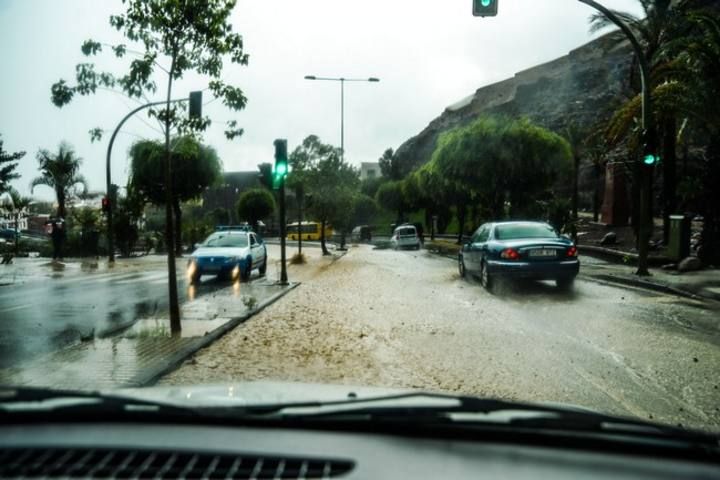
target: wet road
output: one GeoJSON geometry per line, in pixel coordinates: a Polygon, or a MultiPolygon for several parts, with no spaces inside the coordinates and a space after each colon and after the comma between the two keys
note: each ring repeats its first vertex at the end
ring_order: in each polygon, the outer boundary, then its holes
{"type": "MultiPolygon", "coordinates": [[[[106,336],[133,324],[140,319],[166,316],[168,301],[166,259],[160,255],[129,260],[119,260],[114,268],[108,269],[104,262],[67,263],[59,266],[40,259],[23,259],[15,266],[18,270],[14,283],[0,287],[0,368],[6,368],[83,340],[106,336]]],[[[232,282],[205,277],[199,287],[189,290],[185,275],[186,258],[177,260],[178,293],[181,303],[186,303],[190,298],[214,295],[225,290],[232,291],[232,282]]],[[[259,276],[256,270],[252,277],[256,282],[259,276]]],[[[268,247],[273,253],[274,247],[268,247]]]]}
{"type": "Polygon", "coordinates": [[[579,279],[572,293],[559,292],[552,283],[523,283],[504,288],[491,296],[477,282],[460,279],[454,261],[421,252],[399,252],[356,247],[323,274],[307,282],[163,379],[164,384],[187,384],[266,379],[415,388],[492,397],[579,405],[610,413],[634,416],[675,424],[720,430],[720,313],[689,300],[637,290],[606,286],[579,279]]]}

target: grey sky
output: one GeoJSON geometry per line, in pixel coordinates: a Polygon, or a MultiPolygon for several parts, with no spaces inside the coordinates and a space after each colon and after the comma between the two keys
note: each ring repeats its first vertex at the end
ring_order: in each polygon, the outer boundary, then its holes
{"type": "MultiPolygon", "coordinates": [[[[243,88],[249,100],[246,110],[233,115],[217,101],[204,107],[215,123],[204,135],[205,142],[216,147],[227,171],[255,169],[258,163],[272,160],[274,138],[287,138],[291,150],[308,134],[318,134],[325,142],[340,144],[340,96],[339,83],[304,81],[304,75],[359,77],[379,77],[382,82],[346,84],[345,138],[346,158],[354,164],[376,160],[388,146],[395,148],[422,129],[446,107],[484,85],[512,76],[515,72],[555,58],[590,40],[587,21],[592,9],[573,0],[501,0],[499,17],[484,19],[472,17],[470,0],[239,0],[233,15],[234,28],[244,35],[250,66],[225,68],[225,80],[243,88]],[[221,121],[236,118],[246,134],[231,142],[223,138],[221,121]]],[[[136,102],[106,90],[90,97],[77,97],[70,105],[59,110],[50,103],[50,86],[61,77],[73,81],[75,64],[84,61],[79,45],[87,38],[109,43],[127,43],[108,25],[108,15],[122,11],[121,0],[0,0],[0,55],[3,73],[0,79],[0,132],[8,151],[27,150],[19,168],[22,178],[13,183],[22,193],[29,193],[28,183],[37,173],[35,154],[39,148],[55,149],[62,139],[71,142],[84,160],[82,169],[93,190],[104,190],[104,162],[108,136],[99,143],[90,143],[88,130],[96,126],[111,130],[136,102]]],[[[128,146],[139,137],[158,137],[145,115],[128,122],[114,149],[113,181],[125,185],[128,146]]],[[[200,77],[188,76],[173,87],[178,97],[208,85],[200,77]]],[[[117,60],[105,52],[97,63],[120,74],[128,60],[117,60]]],[[[638,12],[637,2],[630,0],[604,0],[608,7],[638,12]]],[[[34,194],[40,198],[52,198],[52,191],[40,186],[34,194]]]]}

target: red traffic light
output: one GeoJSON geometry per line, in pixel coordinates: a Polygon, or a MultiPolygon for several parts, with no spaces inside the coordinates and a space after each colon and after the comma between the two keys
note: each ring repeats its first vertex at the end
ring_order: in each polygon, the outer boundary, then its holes
{"type": "Polygon", "coordinates": [[[110,210],[110,201],[108,197],[103,197],[102,200],[102,211],[106,213],[110,210]]]}

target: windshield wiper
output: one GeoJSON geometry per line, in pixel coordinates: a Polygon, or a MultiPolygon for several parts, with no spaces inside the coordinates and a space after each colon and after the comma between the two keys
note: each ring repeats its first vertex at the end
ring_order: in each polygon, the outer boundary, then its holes
{"type": "Polygon", "coordinates": [[[536,404],[463,396],[423,393],[409,393],[387,396],[326,402],[309,402],[245,407],[245,414],[254,417],[265,417],[307,421],[363,421],[381,423],[470,426],[475,425],[490,425],[502,428],[537,430],[557,430],[649,436],[706,442],[710,441],[714,448],[720,448],[720,436],[633,419],[614,416],[577,408],[536,404]],[[420,403],[423,398],[429,401],[427,405],[420,403]],[[415,400],[414,404],[402,401],[415,400]]]}
{"type": "Polygon", "coordinates": [[[199,416],[198,412],[193,409],[129,397],[103,394],[97,392],[23,387],[14,388],[10,387],[0,387],[0,417],[20,414],[61,412],[94,415],[99,413],[112,414],[130,414],[139,415],[143,414],[177,416],[199,416]]]}

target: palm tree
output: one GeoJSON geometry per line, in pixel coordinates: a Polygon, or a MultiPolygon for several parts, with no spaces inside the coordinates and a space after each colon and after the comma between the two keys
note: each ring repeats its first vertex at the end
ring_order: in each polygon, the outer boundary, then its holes
{"type": "MultiPolygon", "coordinates": [[[[673,213],[676,207],[676,157],[677,119],[680,114],[671,104],[662,102],[658,97],[662,95],[656,90],[666,85],[674,68],[673,62],[664,54],[668,45],[675,40],[679,24],[683,24],[689,10],[692,6],[694,0],[638,0],[645,15],[641,18],[626,12],[613,12],[633,30],[643,47],[645,56],[651,69],[650,79],[647,79],[651,94],[656,102],[656,127],[661,137],[663,180],[662,196],[663,200],[664,239],[667,244],[669,229],[669,215],[673,213]]],[[[637,78],[633,77],[632,84],[637,95],[620,108],[609,124],[608,142],[612,145],[625,138],[637,123],[641,105],[639,88],[637,78]]],[[[603,15],[598,13],[591,16],[591,31],[595,32],[613,24],[603,15]]],[[[626,39],[618,30],[615,35],[615,39],[618,43],[626,39]]],[[[634,128],[637,135],[638,129],[634,128]]]]}
{"type": "Polygon", "coordinates": [[[667,92],[667,96],[679,106],[687,115],[693,127],[701,133],[698,138],[705,139],[704,171],[702,176],[703,210],[704,221],[702,236],[703,249],[697,253],[705,263],[720,263],[720,198],[717,194],[717,187],[720,183],[720,86],[717,80],[720,76],[720,10],[716,8],[715,12],[709,10],[692,12],[688,17],[683,34],[669,46],[669,54],[676,55],[676,61],[682,68],[677,69],[680,80],[673,91],[667,92]]]}
{"type": "Polygon", "coordinates": [[[14,252],[16,257],[18,255],[19,245],[19,224],[20,220],[29,216],[29,206],[33,203],[33,199],[30,197],[21,196],[16,190],[10,188],[0,208],[12,219],[15,226],[15,247],[14,252]]]}
{"type": "Polygon", "coordinates": [[[31,192],[36,186],[44,185],[54,189],[58,206],[57,215],[64,218],[66,214],[66,201],[77,193],[77,185],[82,187],[81,193],[87,192],[87,180],[78,172],[82,160],[76,155],[72,146],[65,142],[61,142],[56,153],[52,153],[47,150],[40,150],[37,155],[41,175],[31,182],[31,192]]]}

